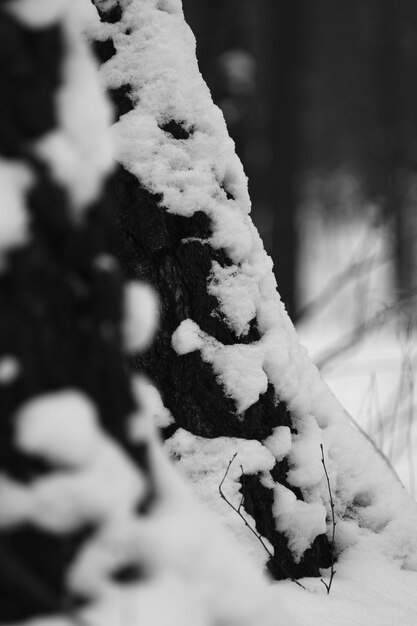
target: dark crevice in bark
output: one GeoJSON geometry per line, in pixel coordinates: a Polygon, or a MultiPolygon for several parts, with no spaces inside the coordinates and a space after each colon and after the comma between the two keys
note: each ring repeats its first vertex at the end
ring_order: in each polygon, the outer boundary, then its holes
{"type": "Polygon", "coordinates": [[[112,39],[110,38],[103,41],[97,41],[99,40],[93,42],[92,47],[94,53],[97,59],[101,64],[106,62],[116,54],[116,50],[112,39]]]}
{"type": "MultiPolygon", "coordinates": [[[[299,563],[295,563],[292,553],[288,546],[287,537],[276,530],[274,518],[272,514],[273,498],[273,491],[261,484],[259,476],[245,475],[241,479],[241,491],[244,498],[244,509],[254,518],[257,531],[269,540],[274,549],[274,558],[268,559],[267,569],[276,580],[287,578],[287,571],[295,579],[303,577],[320,576],[320,568],[328,567],[332,564],[331,547],[326,535],[320,535],[314,540],[312,545],[304,554],[299,563]]],[[[292,490],[298,498],[302,499],[301,493],[281,477],[280,484],[292,490]]]]}
{"type": "Polygon", "coordinates": [[[108,90],[108,95],[114,107],[115,118],[116,122],[122,116],[127,113],[133,109],[133,105],[131,97],[131,85],[125,84],[117,88],[108,90]]]}
{"type": "Polygon", "coordinates": [[[220,187],[225,193],[228,200],[233,200],[235,199],[233,194],[227,189],[227,187],[226,183],[223,182],[220,186],[220,187]]]}
{"type": "Polygon", "coordinates": [[[168,426],[160,429],[160,435],[163,441],[165,441],[175,434],[175,432],[179,429],[179,425],[175,422],[168,426]]]}
{"type": "Polygon", "coordinates": [[[146,578],[146,574],[142,568],[136,564],[128,564],[121,567],[110,575],[115,582],[127,584],[130,583],[135,582],[135,583],[146,578]]]}
{"type": "Polygon", "coordinates": [[[107,8],[100,8],[101,3],[106,7],[106,3],[102,3],[98,0],[92,0],[95,5],[96,5],[98,13],[102,22],[111,23],[116,23],[120,21],[122,17],[122,9],[119,2],[115,1],[111,7],[107,8]]]}
{"type": "Polygon", "coordinates": [[[178,140],[185,140],[189,138],[193,131],[188,129],[184,126],[184,122],[178,122],[174,120],[170,120],[169,122],[165,124],[160,127],[163,131],[169,134],[173,137],[178,140]]]}

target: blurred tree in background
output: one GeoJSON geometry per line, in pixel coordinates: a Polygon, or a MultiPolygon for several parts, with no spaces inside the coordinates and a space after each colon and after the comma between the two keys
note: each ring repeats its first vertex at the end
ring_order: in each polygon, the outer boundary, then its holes
{"type": "MultiPolygon", "coordinates": [[[[321,199],[322,210],[332,219],[346,218],[341,201],[340,175],[349,174],[365,200],[377,205],[376,220],[388,223],[392,229],[396,279],[395,294],[400,299],[411,297],[417,285],[417,181],[417,4],[412,0],[353,0],[349,2],[284,0],[184,0],[186,18],[197,37],[197,54],[202,72],[212,91],[213,97],[222,109],[249,178],[255,220],[276,268],[281,294],[291,315],[297,317],[297,261],[298,257],[297,208],[312,176],[321,199]]],[[[357,203],[356,211],[363,211],[363,203],[357,203]]]]}

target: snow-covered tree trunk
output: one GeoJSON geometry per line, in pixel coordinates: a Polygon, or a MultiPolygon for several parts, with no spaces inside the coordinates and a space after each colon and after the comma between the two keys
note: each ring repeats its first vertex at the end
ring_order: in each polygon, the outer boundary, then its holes
{"type": "Polygon", "coordinates": [[[115,104],[116,116],[113,133],[120,168],[117,176],[119,257],[127,278],[143,278],[154,284],[161,302],[161,324],[155,342],[147,352],[132,359],[132,368],[147,375],[158,386],[174,421],[163,429],[167,449],[194,485],[198,494],[235,534],[255,560],[266,565],[276,578],[316,576],[332,562],[330,494],[325,477],[320,445],[324,448],[338,523],[336,553],[342,548],[343,520],[355,519],[358,527],[377,527],[381,507],[387,507],[387,519],[396,519],[397,497],[408,510],[411,505],[383,462],[354,429],[301,346],[278,295],[270,261],[249,216],[250,207],[245,176],[219,110],[214,106],[196,65],[194,39],[183,18],[180,0],[95,0],[101,23],[91,17],[88,27],[102,61],[101,77],[115,104]],[[263,538],[267,551],[244,525],[241,518],[219,497],[218,486],[234,453],[238,455],[225,478],[231,499],[263,538]],[[392,486],[395,497],[382,494],[378,473],[392,486]],[[368,474],[369,459],[378,468],[374,474],[368,474]]]}
{"type": "MultiPolygon", "coordinates": [[[[185,459],[181,448],[183,431],[202,438],[196,447],[211,445],[209,439],[219,439],[218,454],[222,460],[217,475],[241,446],[253,458],[240,476],[245,510],[254,518],[257,529],[273,545],[274,558],[267,558],[270,571],[278,578],[319,575],[319,568],[330,566],[331,554],[326,534],[325,508],[309,533],[311,540],[295,561],[284,533],[277,529],[273,514],[275,482],[296,495],[301,503],[304,499],[298,484],[288,482],[290,439],[297,434],[296,424],[277,384],[282,375],[273,364],[270,374],[263,365],[276,349],[272,337],[280,332],[279,324],[290,324],[276,294],[270,261],[248,216],[249,207],[246,180],[220,112],[213,104],[196,66],[193,37],[183,20],[179,2],[153,2],[97,3],[105,27],[93,32],[100,40],[95,46],[104,61],[103,79],[112,96],[119,120],[114,127],[120,168],[117,179],[120,260],[127,277],[145,279],[154,285],[160,297],[162,314],[159,332],[150,350],[132,360],[134,368],[147,374],[156,384],[175,420],[164,432],[173,455],[185,459]],[[274,457],[267,447],[279,448],[274,457]]],[[[320,467],[320,448],[317,440],[314,463],[320,467]]],[[[221,501],[210,504],[218,508],[227,506],[221,501]]],[[[217,489],[210,495],[219,500],[217,489]]],[[[316,482],[323,478],[321,468],[316,482]]],[[[237,479],[235,467],[230,475],[237,479]]]]}

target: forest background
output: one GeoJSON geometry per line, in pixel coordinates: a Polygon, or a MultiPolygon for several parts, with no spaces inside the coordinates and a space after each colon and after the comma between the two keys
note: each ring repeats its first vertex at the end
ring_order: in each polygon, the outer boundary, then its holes
{"type": "Polygon", "coordinates": [[[415,379],[416,349],[415,332],[417,265],[417,5],[411,0],[354,0],[346,2],[295,0],[184,0],[185,17],[196,35],[199,66],[216,103],[220,106],[249,179],[253,219],[274,262],[280,293],[302,339],[332,389],[362,428],[387,457],[412,495],[416,495],[417,453],[415,379]]]}

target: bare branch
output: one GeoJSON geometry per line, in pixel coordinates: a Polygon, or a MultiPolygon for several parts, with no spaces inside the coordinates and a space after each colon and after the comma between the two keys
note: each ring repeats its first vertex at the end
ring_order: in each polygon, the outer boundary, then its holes
{"type": "Polygon", "coordinates": [[[332,560],[330,578],[327,584],[322,578],[321,581],[325,586],[329,595],[332,584],[334,576],[336,573],[334,566],[335,537],[336,524],[334,510],[334,505],[330,482],[325,462],[323,445],[320,443],[321,453],[321,460],[324,470],[326,478],[329,493],[331,510],[332,522],[332,536],[331,540],[332,552],[332,560]]]}
{"type": "MultiPolygon", "coordinates": [[[[237,455],[236,452],[229,462],[224,475],[219,485],[219,492],[220,496],[239,516],[247,527],[262,545],[265,550],[270,557],[278,566],[287,577],[293,582],[303,589],[306,590],[304,585],[292,577],[286,568],[277,559],[275,555],[269,549],[262,537],[248,522],[241,512],[244,497],[243,494],[239,506],[240,507],[235,507],[225,495],[222,489],[225,480],[232,464],[237,455]]],[[[241,465],[242,474],[243,476],[243,467],[241,465]]]]}
{"type": "Polygon", "coordinates": [[[322,369],[329,365],[336,358],[343,354],[355,346],[361,341],[365,334],[383,322],[387,316],[400,309],[407,304],[411,303],[417,298],[417,294],[416,294],[397,302],[388,305],[379,311],[373,316],[358,325],[349,333],[344,336],[337,345],[329,349],[321,355],[314,359],[316,365],[318,369],[322,369]]]}
{"type": "Polygon", "coordinates": [[[309,316],[315,315],[321,310],[325,309],[335,298],[351,281],[369,273],[377,267],[389,262],[391,258],[384,258],[379,255],[375,255],[362,260],[354,262],[331,279],[318,295],[304,305],[300,309],[296,314],[296,319],[297,323],[309,316]]]}

